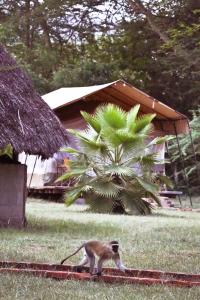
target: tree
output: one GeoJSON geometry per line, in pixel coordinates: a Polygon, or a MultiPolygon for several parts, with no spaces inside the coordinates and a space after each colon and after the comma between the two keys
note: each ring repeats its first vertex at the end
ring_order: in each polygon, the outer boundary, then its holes
{"type": "Polygon", "coordinates": [[[59,69],[63,67],[63,60],[68,65],[76,65],[77,57],[84,56],[84,45],[88,43],[95,43],[95,36],[98,32],[112,27],[112,2],[107,10],[106,8],[106,14],[102,14],[102,8],[107,0],[87,0],[83,2],[79,0],[60,0],[56,1],[50,0],[41,1],[35,0],[21,0],[17,1],[11,0],[0,0],[0,37],[1,43],[8,47],[10,52],[15,55],[20,66],[26,69],[33,79],[37,87],[41,93],[49,92],[53,88],[51,84],[54,75],[59,69]]]}
{"type": "MultiPolygon", "coordinates": [[[[149,152],[153,145],[164,142],[166,138],[156,138],[152,141],[146,144],[145,141],[151,129],[151,122],[155,115],[149,114],[138,117],[139,105],[134,106],[128,113],[113,104],[98,107],[96,113],[92,115],[82,111],[82,116],[88,124],[88,128],[83,132],[72,130],[68,130],[77,138],[78,144],[78,150],[73,148],[66,148],[65,151],[74,157],[69,162],[69,169],[59,180],[75,179],[75,184],[66,192],[66,204],[70,205],[78,198],[82,196],[93,209],[107,212],[111,211],[120,213],[136,211],[141,214],[150,214],[152,205],[146,198],[154,199],[159,206],[160,204],[158,194],[159,186],[154,183],[155,177],[152,171],[153,165],[157,162],[155,153],[149,152]]],[[[160,176],[159,179],[166,182],[166,177],[160,176]]]]}
{"type": "Polygon", "coordinates": [[[59,88],[65,86],[73,87],[88,85],[93,85],[100,84],[113,81],[117,79],[115,76],[115,71],[118,67],[113,63],[105,63],[101,61],[97,62],[91,59],[90,60],[86,60],[82,62],[81,61],[74,64],[66,64],[55,73],[53,78],[52,85],[55,88],[59,88]]]}
{"type": "Polygon", "coordinates": [[[192,7],[187,7],[186,5],[184,14],[179,22],[173,27],[168,30],[169,34],[170,40],[162,46],[162,51],[166,55],[158,60],[164,70],[163,75],[162,82],[157,83],[161,86],[164,93],[168,95],[171,102],[175,99],[176,103],[176,108],[191,117],[191,110],[196,109],[199,103],[200,99],[199,95],[200,91],[199,87],[200,73],[199,69],[200,67],[200,46],[199,41],[200,19],[200,10],[196,10],[192,7]],[[179,47],[180,44],[183,51],[182,56],[176,57],[172,51],[171,52],[172,47],[179,47]],[[164,81],[169,83],[164,88],[164,81]]]}
{"type": "Polygon", "coordinates": [[[199,30],[199,0],[119,0],[88,0],[84,1],[76,0],[60,0],[56,1],[50,0],[41,1],[35,0],[0,0],[0,39],[16,57],[19,64],[27,70],[33,79],[39,92],[43,94],[62,86],[89,85],[103,83],[121,78],[150,94],[161,101],[185,114],[190,115],[188,110],[197,107],[200,93],[199,82],[200,76],[199,69],[200,63],[199,30]]]}
{"type": "Polygon", "coordinates": [[[191,134],[191,138],[189,134],[185,135],[181,135],[179,138],[179,142],[181,150],[183,157],[181,158],[180,155],[179,150],[177,146],[177,142],[175,138],[170,141],[169,145],[169,149],[172,159],[175,171],[174,175],[176,182],[177,186],[184,188],[185,184],[185,175],[186,175],[190,185],[191,192],[195,194],[199,194],[200,164],[199,162],[200,158],[200,106],[196,110],[192,110],[192,119],[190,122],[191,134]],[[185,171],[184,175],[181,159],[182,159],[184,160],[185,171]]]}
{"type": "MultiPolygon", "coordinates": [[[[139,21],[144,24],[141,31],[148,48],[149,46],[148,64],[146,67],[146,75],[145,89],[156,98],[178,110],[188,115],[191,108],[196,108],[199,101],[199,87],[198,83],[200,78],[199,69],[200,62],[199,59],[200,55],[199,38],[199,1],[191,0],[184,1],[180,0],[173,1],[169,0],[163,1],[155,1],[127,0],[128,6],[127,10],[132,20],[132,29],[139,21]],[[152,35],[148,36],[151,29],[152,35]],[[155,45],[152,47],[152,42],[155,45]]],[[[131,35],[131,29],[128,34],[131,35]]]]}

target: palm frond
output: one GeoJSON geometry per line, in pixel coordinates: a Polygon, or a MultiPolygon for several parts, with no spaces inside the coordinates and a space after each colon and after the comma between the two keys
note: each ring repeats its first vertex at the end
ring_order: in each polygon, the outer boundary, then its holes
{"type": "Polygon", "coordinates": [[[100,142],[96,142],[92,140],[87,140],[85,139],[80,141],[80,145],[87,151],[88,150],[92,152],[97,151],[103,151],[107,148],[105,148],[105,144],[100,142]]]}
{"type": "Polygon", "coordinates": [[[89,128],[83,131],[79,131],[79,132],[73,130],[69,130],[69,132],[73,134],[77,137],[79,138],[80,147],[81,146],[82,146],[86,147],[92,151],[101,150],[99,149],[105,148],[105,144],[99,139],[98,140],[98,135],[90,126],[89,128]]]}
{"type": "Polygon", "coordinates": [[[102,197],[98,195],[91,192],[89,193],[83,194],[83,196],[85,200],[87,205],[89,205],[92,211],[98,213],[110,213],[112,212],[113,204],[113,198],[108,198],[102,197]]]}
{"type": "Polygon", "coordinates": [[[115,148],[121,145],[122,143],[121,139],[120,139],[116,133],[116,130],[111,127],[107,126],[106,126],[102,129],[101,134],[105,142],[112,147],[115,148]]]}
{"type": "Polygon", "coordinates": [[[149,131],[151,127],[151,121],[155,118],[156,114],[147,114],[145,115],[144,115],[137,119],[134,126],[133,125],[132,130],[135,132],[133,133],[138,133],[143,132],[144,135],[144,133],[149,131]]]}
{"type": "Polygon", "coordinates": [[[99,119],[95,116],[83,111],[80,112],[83,117],[84,118],[86,122],[88,122],[93,129],[98,133],[100,133],[101,129],[101,123],[99,119]]]}
{"type": "Polygon", "coordinates": [[[82,189],[82,187],[78,187],[74,188],[70,189],[72,190],[68,190],[65,194],[65,203],[68,207],[69,206],[75,202],[81,195],[82,189]]]}
{"type": "Polygon", "coordinates": [[[74,148],[70,147],[64,147],[59,150],[62,152],[64,152],[75,155],[79,155],[83,153],[82,152],[74,148]]]}
{"type": "Polygon", "coordinates": [[[140,108],[140,107],[139,103],[138,105],[135,105],[127,114],[127,127],[130,132],[134,132],[134,126],[137,115],[140,108]]]}
{"type": "Polygon", "coordinates": [[[103,106],[102,106],[97,110],[96,115],[101,122],[101,124],[105,126],[107,125],[113,129],[117,129],[122,128],[126,126],[126,113],[119,107],[111,103],[103,106]]]}
{"type": "Polygon", "coordinates": [[[127,210],[131,212],[131,213],[144,215],[148,215],[150,214],[153,207],[150,202],[147,201],[143,199],[144,195],[144,193],[138,192],[134,190],[135,191],[124,191],[123,195],[121,198],[123,202],[127,208],[127,210]]]}
{"type": "Polygon", "coordinates": [[[122,156],[121,161],[122,159],[123,165],[127,160],[130,165],[132,163],[130,162],[135,162],[140,160],[138,158],[145,155],[145,149],[144,144],[142,140],[141,140],[134,143],[127,143],[123,144],[123,149],[122,156]]]}
{"type": "Polygon", "coordinates": [[[130,133],[130,131],[126,128],[124,129],[120,129],[115,132],[116,136],[118,137],[122,144],[123,143],[136,143],[140,141],[141,140],[141,136],[137,135],[133,133],[134,134],[130,133]]]}
{"type": "Polygon", "coordinates": [[[113,183],[114,182],[108,181],[99,180],[91,183],[91,187],[92,187],[94,193],[102,197],[109,198],[113,198],[117,197],[120,191],[120,187],[113,183]]]}
{"type": "Polygon", "coordinates": [[[156,145],[162,144],[168,141],[169,141],[175,137],[169,136],[164,136],[162,137],[157,137],[150,141],[146,146],[146,147],[150,147],[156,145]]]}
{"type": "Polygon", "coordinates": [[[91,186],[86,184],[86,186],[85,184],[82,188],[82,192],[85,193],[83,192],[87,193],[92,191],[92,187],[91,186]]]}
{"type": "Polygon", "coordinates": [[[159,206],[161,206],[160,197],[159,198],[158,194],[153,193],[150,193],[146,195],[148,196],[154,200],[157,204],[159,206]]]}
{"type": "Polygon", "coordinates": [[[105,174],[108,174],[122,176],[127,176],[131,177],[131,176],[135,175],[133,169],[134,168],[123,166],[118,165],[114,164],[110,164],[112,165],[107,165],[104,169],[105,174]]]}
{"type": "Polygon", "coordinates": [[[88,170],[84,168],[80,169],[82,168],[78,169],[74,169],[71,173],[70,171],[65,173],[66,174],[61,175],[55,182],[58,182],[67,180],[73,178],[75,178],[81,175],[86,174],[84,173],[88,170]]]}
{"type": "MultiPolygon", "coordinates": [[[[142,165],[146,166],[151,167],[158,162],[157,157],[157,153],[150,153],[152,154],[148,154],[140,157],[139,160],[142,165]]],[[[160,164],[160,161],[159,162],[160,164]]]]}
{"type": "Polygon", "coordinates": [[[141,186],[145,191],[153,194],[157,194],[159,189],[158,185],[152,183],[148,181],[143,179],[144,178],[139,177],[135,177],[135,179],[141,186]]]}

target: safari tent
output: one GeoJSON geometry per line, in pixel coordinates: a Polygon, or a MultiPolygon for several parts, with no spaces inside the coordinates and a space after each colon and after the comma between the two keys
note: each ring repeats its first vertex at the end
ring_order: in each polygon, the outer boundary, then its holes
{"type": "MultiPolygon", "coordinates": [[[[128,110],[136,104],[140,104],[140,114],[152,113],[156,113],[156,117],[154,120],[154,130],[152,134],[152,138],[168,134],[172,134],[176,135],[188,132],[188,122],[187,117],[136,88],[122,80],[117,80],[117,81],[101,85],[84,87],[70,87],[58,89],[47,94],[42,97],[47,104],[52,108],[64,127],[67,128],[83,129],[87,126],[80,113],[81,109],[92,114],[99,105],[107,103],[113,103],[122,107],[123,109],[128,110]]],[[[31,181],[29,180],[32,186],[36,186],[45,184],[48,185],[48,179],[50,183],[54,177],[59,173],[58,169],[63,157],[62,157],[61,153],[56,155],[50,160],[45,163],[42,163],[39,158],[29,157],[28,160],[28,174],[35,170],[31,181]]],[[[160,158],[163,159],[165,150],[164,145],[159,145],[154,151],[158,152],[160,158]]],[[[159,172],[164,172],[164,165],[161,166],[157,166],[159,172]]],[[[69,143],[73,144],[73,140],[71,138],[69,143]]]]}
{"type": "Polygon", "coordinates": [[[61,88],[47,94],[42,97],[47,104],[52,108],[66,129],[67,128],[79,128],[81,129],[85,127],[85,123],[80,114],[81,109],[91,113],[95,110],[98,105],[106,103],[114,103],[120,106],[126,110],[128,110],[136,104],[141,104],[140,113],[144,114],[149,113],[156,113],[156,117],[154,121],[155,129],[165,134],[175,134],[186,133],[188,130],[188,126],[187,117],[154,98],[122,80],[118,80],[111,83],[96,86],[82,87],[61,88]]]}

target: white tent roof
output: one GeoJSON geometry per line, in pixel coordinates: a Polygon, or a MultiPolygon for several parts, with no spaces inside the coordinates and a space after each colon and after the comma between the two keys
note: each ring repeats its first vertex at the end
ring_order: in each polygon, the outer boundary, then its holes
{"type": "Polygon", "coordinates": [[[55,109],[66,105],[67,104],[74,102],[89,95],[105,88],[111,85],[116,82],[111,82],[113,83],[109,83],[100,85],[83,87],[73,87],[61,88],[52,92],[49,93],[42,96],[43,100],[52,108],[50,109],[55,109]]]}
{"type": "Polygon", "coordinates": [[[44,100],[53,110],[70,105],[72,103],[84,100],[85,102],[95,100],[105,100],[105,102],[112,102],[122,106],[125,105],[129,109],[136,104],[141,104],[141,113],[156,113],[156,120],[162,120],[162,124],[163,130],[171,134],[176,133],[184,133],[188,132],[188,122],[187,117],[161,102],[138,89],[122,80],[118,80],[113,82],[105,84],[93,86],[83,87],[73,87],[61,88],[47,94],[42,97],[44,100]],[[174,126],[176,122],[176,130],[174,126]]]}

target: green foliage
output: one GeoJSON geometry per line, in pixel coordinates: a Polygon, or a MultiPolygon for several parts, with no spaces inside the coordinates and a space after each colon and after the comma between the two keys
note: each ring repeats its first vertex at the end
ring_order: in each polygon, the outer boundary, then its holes
{"type": "MultiPolygon", "coordinates": [[[[124,211],[135,212],[142,214],[150,214],[152,205],[143,198],[152,198],[159,206],[160,204],[158,197],[159,186],[154,183],[155,176],[152,172],[152,168],[157,161],[156,154],[147,154],[153,145],[160,143],[161,139],[155,139],[150,143],[146,145],[145,141],[151,130],[151,122],[155,115],[146,115],[138,116],[139,105],[135,106],[131,111],[127,112],[112,104],[102,106],[98,107],[94,115],[82,112],[82,115],[88,124],[87,130],[83,131],[70,130],[70,133],[76,137],[78,142],[78,149],[67,148],[63,149],[74,157],[69,163],[69,170],[58,180],[63,180],[72,178],[75,179],[75,185],[68,190],[66,194],[66,204],[71,205],[78,197],[84,197],[93,209],[102,210],[109,212],[117,207],[123,207],[124,211]]],[[[164,137],[161,141],[164,142],[164,137]]]]}
{"type": "Polygon", "coordinates": [[[0,156],[5,155],[6,155],[12,159],[13,155],[13,149],[11,145],[9,144],[2,149],[0,149],[0,156]]]}
{"type": "Polygon", "coordinates": [[[177,110],[181,111],[190,116],[192,115],[188,112],[192,109],[196,109],[200,101],[199,94],[199,86],[200,74],[199,70],[200,62],[200,48],[199,39],[200,17],[200,13],[199,9],[196,9],[196,1],[185,1],[184,5],[180,6],[180,10],[177,14],[177,18],[173,25],[167,28],[169,40],[161,45],[161,51],[162,55],[158,57],[158,62],[163,71],[161,76],[157,83],[165,96],[169,98],[167,102],[170,106],[171,102],[177,110]]]}
{"type": "MultiPolygon", "coordinates": [[[[192,119],[190,122],[191,134],[190,138],[190,134],[182,135],[179,136],[179,142],[184,162],[186,174],[193,192],[199,193],[199,182],[200,162],[199,164],[200,156],[200,106],[196,110],[192,110],[192,119]],[[195,150],[195,155],[193,154],[195,150]],[[196,154],[196,159],[194,158],[196,154]],[[192,142],[191,140],[192,136],[192,142]]],[[[173,164],[176,166],[176,174],[174,174],[177,181],[177,185],[185,186],[185,181],[183,169],[183,164],[182,164],[180,155],[176,139],[175,138],[169,142],[169,150],[172,157],[173,164]]]]}
{"type": "Polygon", "coordinates": [[[99,84],[122,78],[167,104],[178,110],[187,114],[189,109],[196,108],[200,101],[200,89],[199,85],[200,75],[199,12],[199,6],[198,1],[191,0],[161,1],[153,0],[139,1],[144,5],[154,24],[153,29],[134,0],[120,1],[100,0],[96,1],[86,0],[82,6],[82,1],[74,0],[18,1],[10,0],[3,3],[0,7],[1,22],[0,27],[0,41],[9,48],[9,51],[15,55],[19,65],[25,68],[32,78],[39,92],[43,94],[63,86],[81,86],[99,84]],[[158,34],[156,28],[167,37],[164,42],[158,34]]]}
{"type": "Polygon", "coordinates": [[[67,86],[76,86],[93,85],[100,84],[118,79],[117,76],[114,76],[115,71],[116,67],[114,63],[107,63],[99,61],[98,62],[93,59],[81,61],[76,62],[78,63],[69,64],[68,61],[54,73],[52,81],[52,85],[56,88],[67,86]]]}

